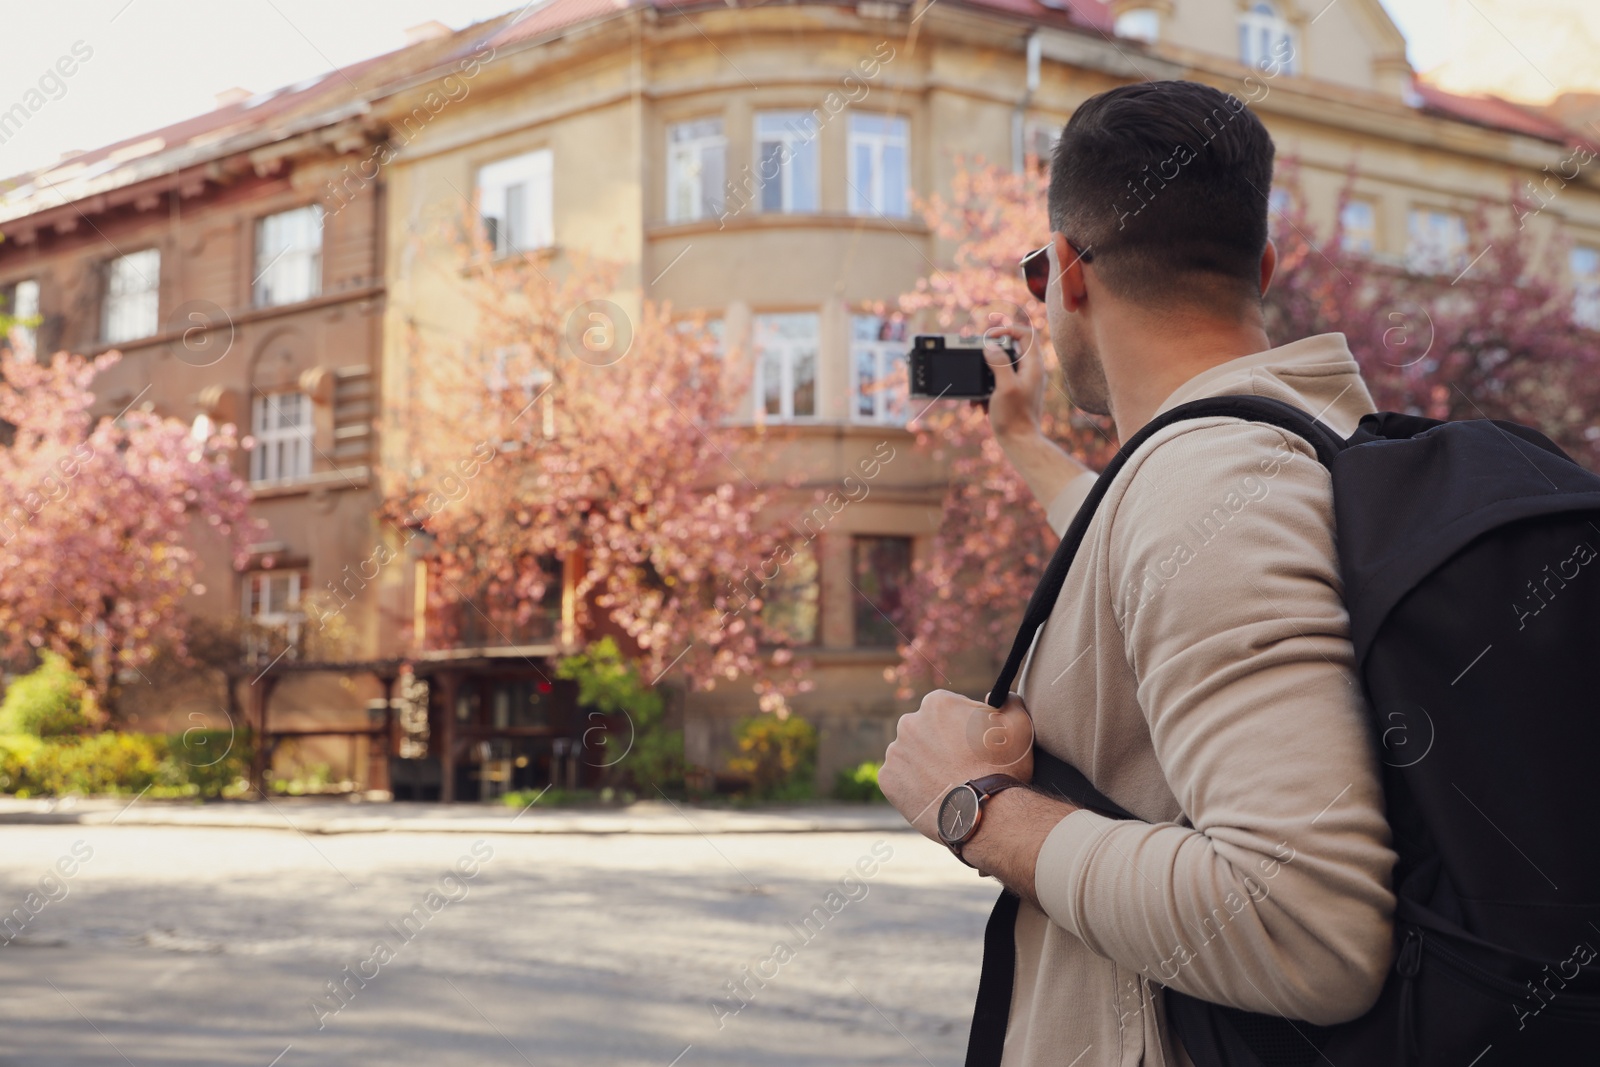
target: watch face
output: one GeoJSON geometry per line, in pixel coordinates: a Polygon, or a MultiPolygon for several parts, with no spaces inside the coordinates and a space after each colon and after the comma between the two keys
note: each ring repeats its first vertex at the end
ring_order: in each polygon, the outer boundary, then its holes
{"type": "Polygon", "coordinates": [[[938,816],[938,828],[941,838],[948,844],[959,843],[971,834],[976,824],[979,806],[977,794],[969,785],[960,785],[949,792],[941,804],[938,816]]]}

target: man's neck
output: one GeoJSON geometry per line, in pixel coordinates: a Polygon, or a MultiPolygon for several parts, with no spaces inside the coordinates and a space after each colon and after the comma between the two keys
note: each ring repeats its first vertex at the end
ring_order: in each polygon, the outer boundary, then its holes
{"type": "Polygon", "coordinates": [[[1247,321],[1225,321],[1203,316],[1173,316],[1156,323],[1147,315],[1120,315],[1101,325],[1098,349],[1106,380],[1110,409],[1120,440],[1126,441],[1156,414],[1161,404],[1186,382],[1207,370],[1240,357],[1272,348],[1259,315],[1247,321]]]}

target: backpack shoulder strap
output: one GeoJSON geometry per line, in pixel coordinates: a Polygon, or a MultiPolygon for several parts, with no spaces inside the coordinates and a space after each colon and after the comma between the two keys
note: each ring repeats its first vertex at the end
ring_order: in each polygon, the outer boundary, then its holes
{"type": "Polygon", "coordinates": [[[1316,450],[1319,460],[1329,466],[1342,447],[1344,441],[1330,429],[1293,405],[1269,398],[1243,395],[1205,398],[1180,405],[1151,420],[1122,445],[1100,475],[1068,527],[1032,595],[1008,656],[986,702],[997,709],[1003,704],[1039,627],[1048,619],[1093,516],[1117,474],[1148,439],[1172,424],[1200,418],[1229,417],[1269,424],[1301,436],[1316,450]]]}

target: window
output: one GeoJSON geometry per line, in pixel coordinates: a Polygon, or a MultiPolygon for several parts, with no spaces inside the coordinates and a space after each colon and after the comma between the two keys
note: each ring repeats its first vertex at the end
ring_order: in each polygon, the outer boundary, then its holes
{"type": "Polygon", "coordinates": [[[478,173],[479,208],[485,229],[485,238],[498,256],[547,247],[553,244],[553,154],[547,148],[486,165],[478,173]]]}
{"type": "Polygon", "coordinates": [[[107,266],[106,283],[102,316],[102,339],[109,343],[129,341],[154,335],[158,330],[160,255],[159,249],[148,249],[112,259],[107,266]]]}
{"type": "Polygon", "coordinates": [[[778,421],[816,416],[816,381],[818,357],[818,316],[815,312],[757,315],[753,324],[753,345],[755,352],[755,393],[758,414],[778,421]]]}
{"type": "Polygon", "coordinates": [[[1276,238],[1281,234],[1283,226],[1288,225],[1293,201],[1287,190],[1280,188],[1272,188],[1268,194],[1268,219],[1269,235],[1276,238]]]}
{"type": "Polygon", "coordinates": [[[806,543],[794,547],[792,557],[760,591],[762,603],[760,618],[769,635],[785,643],[795,645],[816,644],[818,630],[820,591],[819,571],[815,555],[806,543]]]}
{"type": "Polygon", "coordinates": [[[667,217],[672,223],[722,215],[725,180],[726,141],[721,118],[711,118],[672,125],[668,132],[668,190],[667,217]]]}
{"type": "Polygon", "coordinates": [[[1055,150],[1062,128],[1062,124],[1049,120],[1029,119],[1026,126],[1025,145],[1025,153],[1030,154],[1035,158],[1037,170],[1043,174],[1048,174],[1052,164],[1055,150]]]}
{"type": "Polygon", "coordinates": [[[855,315],[852,320],[852,358],[854,369],[852,416],[855,420],[904,425],[908,417],[907,347],[904,322],[871,315],[855,315]]]}
{"type": "Polygon", "coordinates": [[[853,538],[853,583],[855,587],[855,644],[866,647],[893,647],[904,639],[905,599],[911,580],[911,541],[909,537],[871,536],[853,538]]]}
{"type": "Polygon", "coordinates": [[[908,124],[905,117],[852,113],[849,125],[849,178],[851,213],[903,217],[909,215],[907,162],[908,124]]]}
{"type": "Polygon", "coordinates": [[[294,648],[299,645],[304,617],[300,604],[305,579],[302,572],[292,570],[255,572],[245,575],[243,593],[243,614],[246,620],[262,630],[274,632],[283,645],[269,639],[268,634],[258,632],[247,635],[247,643],[252,659],[269,658],[278,654],[285,647],[294,648]]]}
{"type": "Polygon", "coordinates": [[[1113,31],[1116,36],[1139,40],[1149,43],[1155,43],[1160,37],[1160,13],[1157,9],[1140,7],[1126,10],[1116,16],[1113,31]]]}
{"type": "Polygon", "coordinates": [[[700,320],[698,328],[695,319],[684,318],[674,321],[674,328],[678,334],[699,351],[688,354],[688,371],[683,380],[691,388],[697,389],[708,377],[715,383],[721,380],[721,364],[726,354],[724,319],[718,317],[700,320]],[[703,375],[701,371],[715,368],[714,375],[703,375]],[[711,356],[711,360],[702,359],[702,354],[711,356]]]}
{"type": "Polygon", "coordinates": [[[1370,255],[1376,250],[1377,241],[1375,204],[1370,200],[1354,198],[1347,201],[1341,210],[1340,221],[1342,233],[1341,243],[1344,250],[1355,254],[1370,255]]]}
{"type": "Polygon", "coordinates": [[[1569,255],[1569,265],[1573,278],[1574,291],[1573,302],[1573,317],[1578,324],[1593,329],[1600,329],[1600,249],[1584,246],[1573,247],[1569,255]]]}
{"type": "Polygon", "coordinates": [[[1456,212],[1418,207],[1410,211],[1408,220],[1407,268],[1416,273],[1448,273],[1461,270],[1466,266],[1467,230],[1464,217],[1456,212]]]}
{"type": "Polygon", "coordinates": [[[1259,2],[1251,5],[1239,18],[1240,59],[1245,65],[1274,74],[1281,73],[1296,74],[1293,33],[1288,23],[1271,3],[1259,2]]]}
{"type": "Polygon", "coordinates": [[[756,167],[761,190],[760,201],[761,211],[788,213],[819,211],[818,153],[816,140],[818,132],[813,113],[808,110],[761,113],[756,118],[756,167]]]}
{"type": "Polygon", "coordinates": [[[544,438],[554,438],[556,434],[554,398],[550,387],[554,377],[549,370],[536,364],[531,346],[521,344],[496,348],[489,354],[484,378],[486,387],[493,400],[493,411],[512,413],[508,430],[520,422],[527,428],[518,435],[499,443],[502,450],[514,449],[527,439],[534,426],[544,438]]]}
{"type": "Polygon", "coordinates": [[[560,632],[563,598],[563,567],[559,557],[542,554],[518,561],[510,574],[482,564],[452,578],[435,563],[427,567],[429,617],[424,634],[428,648],[475,648],[515,646],[548,642],[560,632]]]}
{"type": "Polygon", "coordinates": [[[253,401],[252,433],[255,443],[251,455],[251,481],[257,483],[267,483],[307,477],[311,474],[312,437],[313,431],[311,398],[303,393],[258,394],[253,401]]]}
{"type": "Polygon", "coordinates": [[[321,254],[323,215],[321,206],[314,204],[264,217],[257,221],[254,302],[258,308],[302,301],[319,295],[321,291],[321,254]]]}
{"type": "Polygon", "coordinates": [[[34,280],[23,280],[14,284],[0,310],[20,323],[15,328],[30,349],[35,348],[37,343],[37,324],[28,322],[39,317],[39,299],[40,291],[38,282],[34,280]]]}

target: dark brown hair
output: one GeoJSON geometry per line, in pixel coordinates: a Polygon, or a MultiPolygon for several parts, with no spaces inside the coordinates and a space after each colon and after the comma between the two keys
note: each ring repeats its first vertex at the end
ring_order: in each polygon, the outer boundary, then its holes
{"type": "Polygon", "coordinates": [[[1231,295],[1258,300],[1260,262],[1268,236],[1267,215],[1275,146],[1263,124],[1238,96],[1190,81],[1155,81],[1124,86],[1096,95],[1080,105],[1064,128],[1053,157],[1048,199],[1051,230],[1064,233],[1080,250],[1093,249],[1093,261],[1107,286],[1120,296],[1152,307],[1175,302],[1212,304],[1231,295]]]}

